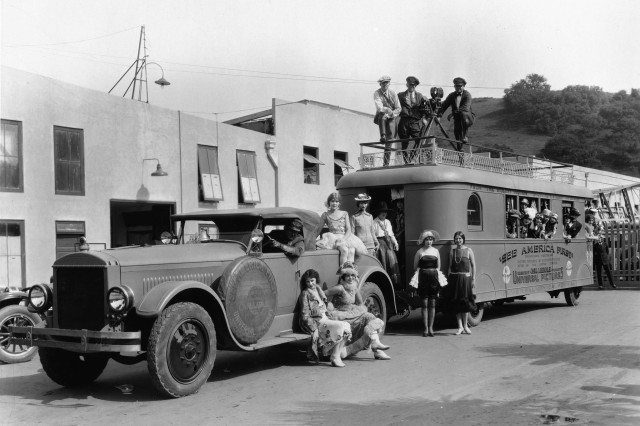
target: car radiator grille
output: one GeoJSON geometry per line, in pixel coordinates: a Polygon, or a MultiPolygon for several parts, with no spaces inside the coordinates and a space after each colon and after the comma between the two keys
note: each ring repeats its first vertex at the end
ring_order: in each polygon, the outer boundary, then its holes
{"type": "Polygon", "coordinates": [[[66,329],[77,329],[100,330],[105,323],[104,307],[106,294],[105,275],[105,269],[101,268],[59,268],[57,272],[55,292],[56,305],[54,310],[57,315],[58,327],[66,329]]]}

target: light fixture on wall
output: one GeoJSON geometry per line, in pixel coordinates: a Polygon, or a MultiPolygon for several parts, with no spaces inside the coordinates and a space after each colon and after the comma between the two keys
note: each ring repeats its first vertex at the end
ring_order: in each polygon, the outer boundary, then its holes
{"type": "Polygon", "coordinates": [[[163,170],[161,165],[158,159],[156,158],[146,158],[148,159],[143,159],[143,166],[145,161],[157,161],[157,166],[156,171],[151,173],[151,176],[156,177],[168,176],[168,173],[163,170]]]}

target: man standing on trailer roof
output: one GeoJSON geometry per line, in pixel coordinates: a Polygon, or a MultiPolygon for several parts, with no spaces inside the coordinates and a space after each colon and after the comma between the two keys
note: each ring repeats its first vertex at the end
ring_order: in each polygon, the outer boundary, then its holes
{"type": "Polygon", "coordinates": [[[388,141],[390,140],[397,139],[397,118],[401,111],[401,107],[400,102],[396,93],[389,89],[391,77],[384,75],[377,80],[381,87],[374,92],[374,101],[376,108],[376,113],[374,117],[374,123],[378,125],[380,134],[380,142],[385,143],[384,166],[388,165],[391,145],[388,141]]]}
{"type": "MultiPolygon", "coordinates": [[[[446,110],[451,106],[451,114],[446,118],[450,121],[452,115],[454,120],[454,133],[455,139],[463,143],[468,143],[467,133],[468,129],[474,124],[475,116],[471,110],[472,96],[465,88],[466,84],[466,79],[459,77],[453,78],[454,92],[450,93],[442,104],[439,116],[443,115],[446,110]]],[[[463,147],[459,142],[458,148],[460,151],[463,147]]]]}
{"type": "MultiPolygon", "coordinates": [[[[416,91],[416,86],[420,83],[418,79],[412,75],[406,78],[407,91],[397,94],[401,105],[400,120],[398,128],[398,132],[400,139],[415,138],[420,137],[423,125],[423,114],[421,106],[426,102],[426,98],[420,93],[416,91]]],[[[415,141],[403,141],[402,146],[403,154],[407,160],[411,160],[411,155],[406,153],[407,149],[414,149],[420,143],[415,141]]]]}

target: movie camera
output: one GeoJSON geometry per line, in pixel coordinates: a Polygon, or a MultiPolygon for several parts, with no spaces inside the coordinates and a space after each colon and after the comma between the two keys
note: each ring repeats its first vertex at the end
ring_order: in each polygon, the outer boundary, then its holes
{"type": "Polygon", "coordinates": [[[421,112],[426,117],[430,119],[438,116],[442,105],[442,100],[444,93],[443,89],[440,87],[432,87],[430,90],[431,99],[423,99],[423,100],[419,107],[421,112]]]}

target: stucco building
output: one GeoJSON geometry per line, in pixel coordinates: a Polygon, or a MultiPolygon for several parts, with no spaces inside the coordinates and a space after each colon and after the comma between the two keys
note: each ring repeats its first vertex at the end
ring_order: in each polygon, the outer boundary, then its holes
{"type": "Polygon", "coordinates": [[[79,237],[84,235],[92,248],[108,248],[133,244],[154,243],[163,231],[170,229],[169,214],[196,210],[265,207],[293,205],[320,212],[327,195],[334,190],[336,176],[356,168],[360,141],[375,140],[377,133],[371,115],[310,101],[292,102],[274,99],[272,108],[256,117],[244,117],[231,123],[223,123],[96,91],[3,66],[1,71],[0,210],[0,288],[8,285],[18,287],[49,280],[52,264],[56,258],[79,248],[79,237]],[[251,121],[271,125],[269,129],[252,129],[251,121]],[[156,176],[159,163],[166,176],[156,176]]]}

